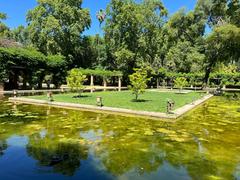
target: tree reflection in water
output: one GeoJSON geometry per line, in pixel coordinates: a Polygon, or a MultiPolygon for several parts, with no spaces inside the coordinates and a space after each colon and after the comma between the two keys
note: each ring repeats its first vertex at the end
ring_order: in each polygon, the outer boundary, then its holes
{"type": "Polygon", "coordinates": [[[27,146],[27,151],[29,155],[30,156],[36,160],[38,160],[39,165],[41,166],[52,167],[53,172],[61,173],[61,174],[69,176],[72,176],[81,165],[81,160],[87,159],[87,148],[81,145],[77,142],[62,142],[58,139],[56,138],[52,138],[48,135],[42,138],[40,134],[39,133],[33,135],[29,137],[29,142],[27,146]]]}
{"type": "Polygon", "coordinates": [[[8,146],[5,140],[0,140],[0,157],[4,155],[4,151],[8,148],[8,146]]]}
{"type": "Polygon", "coordinates": [[[156,121],[138,118],[71,110],[54,108],[25,105],[14,106],[10,105],[12,109],[9,116],[9,109],[7,104],[0,107],[0,138],[0,152],[4,153],[7,143],[8,138],[14,135],[28,137],[27,152],[31,158],[37,160],[39,166],[44,169],[46,168],[52,172],[69,176],[78,175],[81,165],[86,162],[92,166],[87,168],[90,173],[97,171],[115,177],[140,177],[145,178],[160,177],[160,175],[165,173],[165,177],[175,173],[179,173],[186,179],[234,179],[239,178],[239,166],[240,160],[239,151],[240,143],[239,139],[240,123],[240,113],[238,110],[240,106],[240,101],[233,99],[232,96],[214,98],[178,120],[174,123],[162,121],[156,121]]]}

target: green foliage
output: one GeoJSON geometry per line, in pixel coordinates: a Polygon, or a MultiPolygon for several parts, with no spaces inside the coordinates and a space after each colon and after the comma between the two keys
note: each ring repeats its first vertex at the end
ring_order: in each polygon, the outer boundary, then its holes
{"type": "Polygon", "coordinates": [[[202,3],[198,2],[194,10],[187,13],[186,14],[185,9],[181,9],[172,16],[169,19],[165,24],[163,28],[163,44],[161,53],[162,61],[162,65],[170,71],[179,72],[183,72],[188,73],[190,72],[201,71],[204,58],[205,58],[203,51],[204,43],[204,37],[203,37],[205,30],[206,18],[204,15],[202,8],[202,3]]]}
{"type": "Polygon", "coordinates": [[[1,62],[1,61],[0,59],[0,64],[2,64],[1,66],[0,67],[0,83],[5,82],[7,80],[8,76],[5,65],[4,66],[1,62]]]}
{"type": "Polygon", "coordinates": [[[186,79],[187,78],[181,77],[179,77],[175,79],[174,82],[174,87],[179,88],[181,91],[182,89],[182,88],[188,85],[188,83],[186,79]]]}
{"type": "Polygon", "coordinates": [[[8,48],[4,48],[0,47],[0,54],[1,60],[3,63],[7,63],[9,65],[28,65],[32,67],[37,66],[37,64],[42,63],[44,63],[45,59],[45,56],[41,53],[33,49],[21,48],[14,48],[16,47],[8,48]]]}
{"type": "Polygon", "coordinates": [[[131,85],[132,86],[129,86],[130,89],[135,96],[135,99],[137,102],[139,95],[144,93],[146,88],[147,88],[147,82],[152,79],[147,77],[149,76],[148,75],[146,70],[144,69],[135,69],[136,72],[129,76],[130,81],[131,85]]]}
{"type": "Polygon", "coordinates": [[[112,71],[100,69],[94,69],[96,70],[90,69],[80,69],[81,72],[86,75],[93,75],[103,77],[109,77],[118,76],[122,76],[122,72],[118,71],[112,71]]]}
{"type": "Polygon", "coordinates": [[[84,87],[83,83],[87,80],[86,75],[85,75],[78,69],[72,69],[69,73],[67,77],[67,84],[69,88],[70,86],[71,90],[76,90],[79,94],[80,97],[81,95],[82,90],[83,92],[84,87]]]}
{"type": "Polygon", "coordinates": [[[240,73],[234,72],[236,73],[230,72],[232,73],[228,72],[214,72],[216,73],[211,73],[210,78],[209,78],[212,83],[212,85],[216,86],[223,85],[238,86],[238,84],[240,81],[240,73]]]}
{"type": "Polygon", "coordinates": [[[213,27],[217,25],[222,25],[225,23],[230,23],[235,25],[240,26],[240,19],[239,21],[240,13],[240,4],[239,0],[208,0],[208,8],[205,9],[205,13],[209,16],[208,18],[208,22],[211,27],[213,27]]]}
{"type": "Polygon", "coordinates": [[[240,28],[234,25],[228,24],[221,26],[217,26],[214,30],[206,39],[206,50],[205,55],[206,53],[206,59],[205,64],[206,68],[205,72],[206,72],[205,78],[205,82],[206,84],[210,73],[217,64],[222,62],[227,63],[231,62],[231,60],[234,60],[239,61],[240,51],[239,52],[240,42],[240,28]]]}
{"type": "Polygon", "coordinates": [[[132,67],[133,66],[128,66],[131,64],[135,64],[135,62],[134,58],[135,54],[131,51],[125,48],[119,48],[118,51],[115,52],[114,55],[116,62],[119,66],[118,70],[119,69],[120,69],[126,72],[130,72],[132,67]]]}
{"type": "Polygon", "coordinates": [[[237,65],[233,64],[230,64],[226,65],[222,63],[221,63],[216,66],[216,70],[214,71],[221,73],[237,73],[238,69],[237,65]]]}
{"type": "Polygon", "coordinates": [[[24,44],[22,45],[27,46],[31,44],[31,41],[29,37],[29,32],[28,28],[23,27],[25,26],[20,25],[20,26],[14,29],[10,32],[10,38],[19,43],[24,44]]]}
{"type": "Polygon", "coordinates": [[[238,59],[240,55],[240,53],[238,50],[240,46],[240,28],[234,25],[229,24],[225,24],[227,25],[216,27],[214,30],[206,39],[207,43],[207,54],[209,58],[215,58],[217,62],[218,61],[227,61],[231,59],[238,59]]]}
{"type": "Polygon", "coordinates": [[[69,1],[63,0],[37,0],[38,5],[34,9],[29,11],[27,15],[28,26],[30,38],[35,47],[45,54],[56,54],[60,53],[67,57],[68,55],[75,56],[78,51],[79,53],[80,39],[80,34],[87,28],[89,28],[91,22],[89,12],[89,10],[81,7],[82,5],[82,0],[69,1]]]}
{"type": "Polygon", "coordinates": [[[65,57],[61,55],[49,55],[51,56],[47,56],[47,63],[48,67],[54,68],[58,68],[63,66],[66,65],[65,57]]]}
{"type": "MultiPolygon", "coordinates": [[[[239,54],[240,42],[240,4],[239,0],[198,0],[194,9],[190,11],[183,9],[179,10],[171,16],[167,17],[168,13],[161,0],[111,0],[106,10],[106,17],[103,9],[98,15],[100,19],[105,21],[103,37],[98,34],[94,36],[80,36],[90,25],[91,21],[88,9],[82,8],[82,0],[71,1],[61,0],[38,0],[36,7],[28,12],[27,17],[28,27],[20,26],[11,30],[1,21],[7,18],[6,14],[0,12],[0,46],[6,47],[10,47],[6,55],[0,61],[10,63],[2,63],[0,69],[0,75],[1,79],[7,80],[9,72],[9,67],[14,65],[31,67],[34,70],[27,75],[32,84],[40,83],[46,75],[51,76],[56,88],[65,81],[66,71],[72,68],[81,68],[86,70],[81,70],[86,76],[90,74],[103,77],[118,76],[124,76],[123,83],[128,84],[129,82],[128,75],[133,73],[134,68],[143,66],[149,66],[155,79],[157,78],[167,82],[176,78],[184,76],[190,83],[199,85],[202,77],[206,85],[210,79],[211,83],[217,84],[210,76],[220,64],[226,65],[231,64],[236,67],[234,71],[238,72],[240,68],[239,54]],[[205,76],[196,78],[188,74],[201,74],[205,71],[205,76]],[[210,26],[210,33],[205,33],[206,25],[210,26]],[[12,49],[17,47],[23,47],[20,51],[12,49]],[[36,47],[33,51],[25,47],[36,47]],[[109,70],[120,70],[118,71],[107,71],[109,70]],[[160,73],[159,69],[164,70],[160,73]],[[57,55],[52,57],[48,55],[57,55]],[[44,54],[39,54],[39,51],[44,54]]],[[[225,69],[224,72],[232,72],[225,69]]],[[[239,81],[233,78],[234,82],[239,81]]]]}
{"type": "Polygon", "coordinates": [[[192,47],[190,42],[186,41],[182,42],[178,42],[176,45],[169,49],[169,51],[166,56],[166,60],[167,60],[166,64],[169,70],[174,71],[186,73],[200,71],[202,70],[202,65],[205,58],[204,54],[199,53],[198,49],[194,47],[192,47]]]}
{"type": "Polygon", "coordinates": [[[192,46],[193,45],[201,40],[204,33],[206,20],[204,16],[201,11],[201,10],[197,5],[193,12],[192,10],[191,12],[185,13],[185,9],[181,9],[174,14],[165,25],[163,29],[167,32],[163,32],[167,35],[167,43],[171,46],[176,44],[179,40],[181,41],[185,41],[190,42],[192,46]]]}
{"type": "Polygon", "coordinates": [[[162,68],[159,69],[157,73],[157,76],[161,78],[162,79],[164,79],[167,75],[167,70],[166,69],[162,67],[162,68]]]}
{"type": "Polygon", "coordinates": [[[106,58],[107,60],[106,45],[104,38],[100,36],[98,34],[94,36],[84,36],[81,41],[81,52],[80,58],[77,59],[77,64],[81,66],[81,68],[99,68],[104,69],[102,68],[107,68],[107,69],[111,67],[110,63],[107,63],[106,58]]]}
{"type": "Polygon", "coordinates": [[[2,22],[2,20],[6,20],[7,19],[7,15],[5,13],[1,13],[0,11],[0,38],[4,38],[8,37],[10,30],[6,25],[6,24],[2,22]]]}
{"type": "Polygon", "coordinates": [[[62,84],[66,82],[66,77],[67,73],[66,68],[67,70],[67,65],[66,58],[64,56],[60,55],[49,55],[46,60],[47,66],[47,70],[46,74],[50,75],[52,78],[52,82],[55,86],[57,88],[62,84]]]}
{"type": "Polygon", "coordinates": [[[46,56],[43,54],[32,48],[18,48],[14,47],[8,48],[4,48],[0,47],[0,78],[4,81],[9,78],[8,76],[11,71],[15,68],[19,68],[24,69],[25,75],[25,80],[28,81],[31,86],[33,86],[37,84],[41,84],[46,74],[52,74],[53,76],[53,81],[57,88],[59,84],[60,84],[65,80],[66,64],[65,58],[64,57],[60,55],[50,56],[46,56]]]}
{"type": "Polygon", "coordinates": [[[0,20],[5,20],[7,17],[8,16],[4,13],[0,13],[0,20]]]}
{"type": "Polygon", "coordinates": [[[109,56],[108,60],[114,61],[111,64],[113,69],[118,69],[127,74],[132,73],[132,68],[137,66],[138,61],[145,61],[151,64],[158,59],[159,49],[161,45],[160,31],[158,30],[163,26],[164,18],[167,13],[165,8],[160,0],[148,1],[150,0],[145,0],[140,3],[133,0],[112,0],[108,6],[107,13],[106,24],[104,28],[105,32],[106,46],[109,56]]]}

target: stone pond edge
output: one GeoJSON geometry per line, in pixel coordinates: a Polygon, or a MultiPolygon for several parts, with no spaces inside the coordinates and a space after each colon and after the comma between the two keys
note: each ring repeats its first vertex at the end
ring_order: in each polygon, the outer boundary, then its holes
{"type": "Polygon", "coordinates": [[[191,103],[179,108],[175,110],[171,113],[170,114],[166,113],[157,112],[141,111],[126,109],[122,108],[106,107],[100,107],[92,105],[78,104],[74,103],[56,102],[51,102],[44,100],[39,100],[26,98],[20,97],[13,97],[9,98],[9,101],[29,104],[40,105],[45,105],[63,108],[68,108],[75,109],[92,111],[105,112],[118,113],[126,115],[126,114],[152,118],[169,119],[176,119],[180,117],[191,110],[213,97],[213,95],[209,94],[191,103]]]}

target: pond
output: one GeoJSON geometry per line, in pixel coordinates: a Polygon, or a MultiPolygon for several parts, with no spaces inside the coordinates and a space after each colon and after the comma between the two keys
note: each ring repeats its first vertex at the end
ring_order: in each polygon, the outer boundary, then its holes
{"type": "Polygon", "coordinates": [[[169,121],[159,121],[148,119],[73,110],[42,106],[24,105],[9,103],[6,98],[0,97],[0,179],[6,180],[51,179],[138,179],[175,179],[179,180],[196,179],[235,179],[240,180],[240,102],[239,98],[240,94],[228,94],[221,97],[215,97],[178,120],[174,123],[169,121]]]}

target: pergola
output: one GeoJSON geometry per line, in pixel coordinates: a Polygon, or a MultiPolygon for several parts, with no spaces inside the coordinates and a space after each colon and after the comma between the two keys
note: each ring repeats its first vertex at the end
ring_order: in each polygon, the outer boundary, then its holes
{"type": "MultiPolygon", "coordinates": [[[[122,75],[123,76],[122,72],[118,71],[101,70],[99,69],[91,70],[93,69],[80,69],[83,74],[89,76],[90,76],[90,86],[93,87],[94,85],[94,77],[98,76],[103,78],[103,82],[104,90],[105,92],[107,88],[107,78],[112,77],[118,77],[118,91],[121,91],[122,81],[121,83],[122,79],[122,75]]],[[[93,92],[93,89],[91,89],[91,92],[93,92]]]]}

